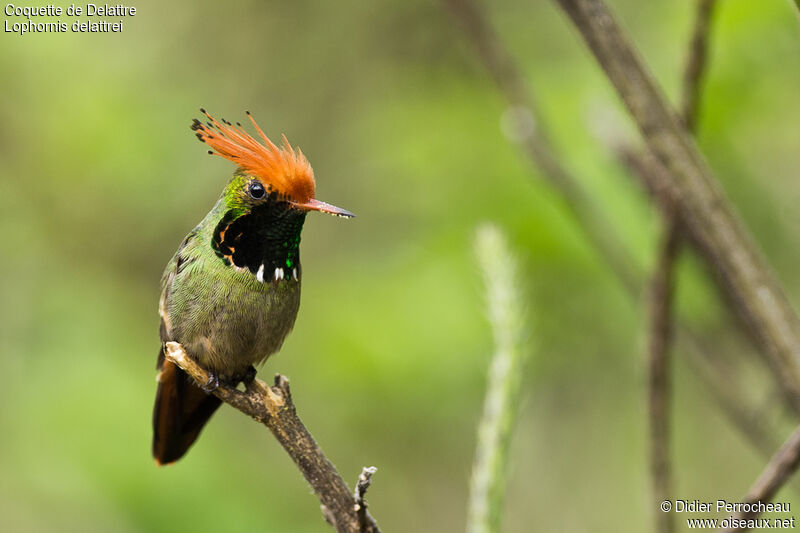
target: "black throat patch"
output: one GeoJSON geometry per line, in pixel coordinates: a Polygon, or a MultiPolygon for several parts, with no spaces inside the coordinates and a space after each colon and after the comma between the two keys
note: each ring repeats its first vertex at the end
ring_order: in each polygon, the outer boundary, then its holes
{"type": "Polygon", "coordinates": [[[269,201],[255,207],[248,213],[237,218],[233,211],[227,211],[214,230],[211,245],[215,252],[226,264],[248,269],[261,282],[287,280],[299,280],[301,275],[299,253],[300,236],[306,213],[289,207],[286,202],[269,201]]]}

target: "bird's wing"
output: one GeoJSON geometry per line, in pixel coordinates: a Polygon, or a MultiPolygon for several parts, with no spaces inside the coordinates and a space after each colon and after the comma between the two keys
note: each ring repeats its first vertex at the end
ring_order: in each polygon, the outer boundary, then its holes
{"type": "Polygon", "coordinates": [[[159,307],[161,319],[160,330],[161,346],[158,357],[158,386],[153,414],[153,435],[152,452],[158,464],[166,464],[176,461],[185,453],[197,437],[204,425],[221,403],[219,399],[202,391],[185,372],[165,358],[165,343],[174,339],[171,329],[170,317],[167,308],[167,303],[176,277],[185,272],[186,267],[197,259],[197,255],[191,252],[196,248],[198,230],[196,228],[186,237],[166,268],[161,281],[162,289],[159,307]]]}
{"type": "MultiPolygon", "coordinates": [[[[195,227],[184,239],[178,249],[169,262],[162,275],[161,282],[161,293],[159,301],[159,315],[161,320],[160,327],[160,339],[163,347],[164,343],[171,340],[176,340],[172,337],[171,326],[171,319],[168,312],[167,304],[175,277],[183,272],[187,266],[196,260],[196,255],[189,252],[191,249],[190,244],[194,244],[197,239],[199,227],[195,227]]],[[[162,348],[159,354],[157,369],[161,369],[164,357],[162,348]]]]}

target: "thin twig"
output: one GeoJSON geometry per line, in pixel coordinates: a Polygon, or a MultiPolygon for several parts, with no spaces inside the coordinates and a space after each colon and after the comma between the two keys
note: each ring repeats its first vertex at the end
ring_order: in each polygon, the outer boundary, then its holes
{"type": "MultiPolygon", "coordinates": [[[[652,482],[652,509],[659,509],[659,503],[670,498],[672,491],[670,448],[670,369],[671,365],[670,348],[672,337],[674,278],[675,263],[681,243],[680,224],[673,207],[669,206],[663,213],[664,234],[652,283],[649,319],[649,387],[651,476],[652,482]]],[[[696,129],[702,79],[707,65],[708,37],[714,0],[698,0],[698,4],[693,33],[686,59],[683,83],[682,117],[686,127],[690,132],[696,129]]],[[[671,533],[674,529],[674,516],[670,513],[656,512],[656,531],[660,533],[671,533]]]]}
{"type": "Polygon", "coordinates": [[[666,168],[671,182],[678,191],[676,207],[682,214],[685,226],[693,233],[701,250],[711,267],[720,275],[731,294],[731,299],[751,326],[778,382],[789,397],[796,411],[800,413],[800,321],[788,301],[782,289],[739,218],[734,213],[712,173],[679,118],[666,102],[661,92],[602,0],[557,0],[575,24],[600,63],[636,122],[650,150],[666,168]]]}
{"type": "Polygon", "coordinates": [[[476,254],[484,275],[487,293],[488,316],[492,326],[495,347],[489,370],[482,418],[479,424],[475,459],[471,477],[467,529],[468,533],[494,533],[499,532],[505,494],[508,453],[519,403],[521,381],[527,352],[523,344],[523,334],[526,317],[520,298],[519,276],[515,258],[510,252],[504,236],[496,226],[486,225],[478,229],[475,241],[476,254]]]}
{"type": "MultiPolygon", "coordinates": [[[[533,100],[530,89],[521,77],[516,66],[509,68],[501,65],[514,62],[486,17],[473,0],[443,0],[462,27],[469,41],[475,48],[484,66],[495,81],[511,108],[517,109],[523,117],[526,111],[532,118],[539,136],[517,139],[534,172],[541,172],[571,211],[576,220],[578,228],[584,232],[587,240],[599,253],[633,301],[638,301],[643,277],[636,269],[629,254],[616,252],[624,249],[619,239],[607,223],[598,225],[593,222],[601,217],[586,191],[578,180],[561,165],[546,143],[545,124],[534,105],[520,107],[519,101],[533,100]]],[[[718,377],[727,373],[720,370],[721,363],[710,352],[685,322],[678,322],[681,352],[686,352],[691,365],[698,370],[697,375],[733,426],[761,452],[768,457],[775,448],[769,444],[775,441],[770,431],[761,424],[751,423],[762,420],[743,400],[741,395],[731,394],[728,383],[718,377]]],[[[653,179],[647,182],[648,188],[671,186],[670,180],[653,179]]],[[[671,189],[655,197],[661,201],[673,203],[671,189]]]]}
{"type": "MultiPolygon", "coordinates": [[[[660,502],[669,499],[671,492],[669,415],[670,407],[670,384],[669,373],[670,365],[669,348],[672,335],[671,319],[673,294],[674,268],[679,242],[679,237],[672,221],[667,221],[656,267],[651,286],[649,318],[649,377],[650,445],[653,509],[657,509],[660,502]]],[[[674,530],[674,522],[672,513],[657,512],[657,533],[668,533],[674,530]]]]}
{"type": "Polygon", "coordinates": [[[681,113],[686,128],[693,133],[696,129],[697,117],[701,95],[702,82],[707,68],[708,46],[708,39],[710,24],[717,0],[697,0],[697,5],[694,26],[684,71],[681,113]]]}
{"type": "MultiPolygon", "coordinates": [[[[694,134],[697,128],[697,116],[701,94],[702,84],[708,64],[708,54],[710,27],[717,4],[716,0],[697,0],[695,20],[691,38],[684,63],[684,70],[681,108],[681,117],[687,129],[694,134]]],[[[639,150],[629,147],[616,147],[617,155],[633,175],[637,177],[659,206],[665,218],[678,216],[679,220],[673,227],[677,231],[694,246],[699,248],[702,246],[691,226],[687,228],[679,214],[675,213],[674,205],[680,192],[674,184],[667,170],[657,158],[647,150],[639,150]]],[[[758,336],[739,307],[732,298],[732,291],[725,285],[730,282],[722,277],[718,271],[711,270],[711,274],[718,286],[722,288],[720,293],[735,317],[741,320],[748,339],[758,346],[759,342],[758,336]]],[[[722,405],[724,411],[740,422],[749,419],[757,420],[759,417],[739,416],[748,409],[728,403],[722,405]]],[[[765,434],[761,437],[755,437],[759,430],[743,432],[749,440],[762,443],[773,439],[765,434]]],[[[795,399],[784,391],[783,398],[790,409],[795,409],[795,399]]],[[[718,400],[727,397],[726,390],[720,390],[713,393],[718,400]]],[[[763,443],[758,448],[764,453],[763,443]]]]}
{"type": "MultiPolygon", "coordinates": [[[[288,379],[276,374],[274,386],[270,387],[260,380],[254,379],[247,384],[244,393],[221,382],[212,394],[267,427],[295,462],[321,502],[324,516],[340,533],[378,533],[379,529],[373,518],[366,512],[366,524],[362,525],[353,495],[333,465],[325,456],[297,415],[291,396],[288,379]]],[[[209,374],[193,360],[178,342],[167,342],[166,347],[166,357],[186,372],[199,384],[208,383],[209,374]]]]}
{"type": "MultiPolygon", "coordinates": [[[[777,492],[797,469],[800,464],[800,427],[798,427],[769,462],[749,491],[747,495],[741,502],[748,505],[748,509],[732,516],[739,520],[745,520],[754,519],[762,512],[759,505],[751,505],[760,502],[770,502],[777,492]]],[[[727,532],[743,530],[747,528],[731,528],[723,530],[727,532]]]]}
{"type": "Polygon", "coordinates": [[[355,507],[358,517],[361,531],[369,531],[370,523],[371,519],[367,511],[368,507],[365,497],[367,491],[371,485],[372,481],[372,476],[376,473],[377,468],[373,466],[371,467],[363,467],[362,472],[359,476],[354,493],[355,507]]]}

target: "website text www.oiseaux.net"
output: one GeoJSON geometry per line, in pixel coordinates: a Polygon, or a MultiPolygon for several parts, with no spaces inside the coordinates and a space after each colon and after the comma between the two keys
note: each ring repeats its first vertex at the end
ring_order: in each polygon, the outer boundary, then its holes
{"type": "Polygon", "coordinates": [[[661,512],[672,512],[678,515],[683,514],[687,525],[689,529],[781,529],[793,529],[797,526],[795,516],[775,517],[762,517],[757,515],[764,513],[784,513],[788,515],[791,511],[791,505],[787,502],[756,502],[752,503],[730,502],[724,500],[708,501],[676,499],[678,500],[665,500],[661,502],[660,508],[661,512]],[[695,515],[703,513],[724,513],[728,516],[722,518],[703,518],[695,515]],[[696,516],[685,516],[690,514],[696,516]]]}

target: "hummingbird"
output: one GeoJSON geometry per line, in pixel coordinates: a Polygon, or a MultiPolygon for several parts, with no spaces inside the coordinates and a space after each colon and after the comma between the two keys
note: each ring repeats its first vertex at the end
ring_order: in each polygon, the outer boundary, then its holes
{"type": "Polygon", "coordinates": [[[152,453],[158,465],[173,463],[186,453],[221,402],[211,393],[221,381],[234,385],[255,375],[255,367],[279,350],[294,324],[299,308],[302,273],[299,250],[302,229],[308,211],[317,211],[347,218],[354,216],[351,212],[315,199],[315,181],[312,167],[300,149],[292,147],[284,135],[281,147],[269,140],[248,111],[248,116],[261,141],[248,134],[240,123],[233,124],[223,119],[217,120],[200,108],[207,121],[194,120],[191,127],[198,139],[208,146],[208,153],[231,161],[238,166],[213,208],[182,242],[163,272],[159,304],[161,348],[157,359],[158,381],[154,408],[152,453]],[[207,384],[198,384],[185,372],[165,358],[165,344],[170,341],[178,342],[211,376],[207,384]]]}

